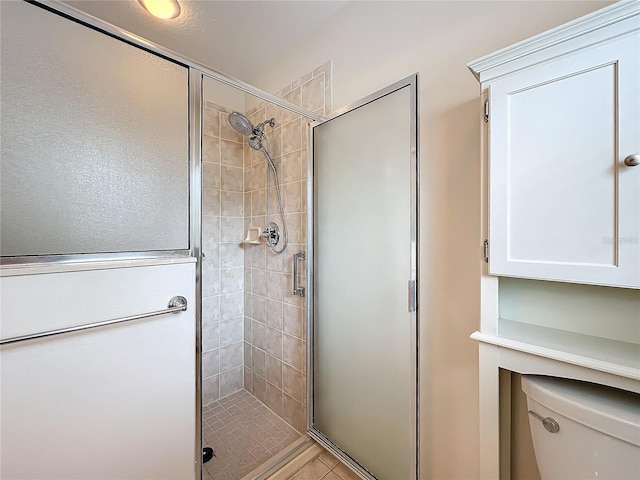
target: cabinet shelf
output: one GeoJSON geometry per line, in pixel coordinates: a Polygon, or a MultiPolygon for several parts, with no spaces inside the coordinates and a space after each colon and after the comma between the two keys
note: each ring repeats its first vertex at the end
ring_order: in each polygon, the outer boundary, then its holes
{"type": "Polygon", "coordinates": [[[474,332],[471,337],[476,340],[506,348],[575,365],[635,380],[640,380],[640,345],[551,328],[503,319],[498,320],[498,335],[481,332],[474,332]]]}

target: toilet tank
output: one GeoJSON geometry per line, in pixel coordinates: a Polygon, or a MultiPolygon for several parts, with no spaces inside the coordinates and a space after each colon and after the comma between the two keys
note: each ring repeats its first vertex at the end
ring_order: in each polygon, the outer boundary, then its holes
{"type": "Polygon", "coordinates": [[[552,377],[522,375],[522,389],[527,396],[530,426],[537,464],[542,480],[589,480],[640,480],[640,395],[596,384],[552,377]]]}

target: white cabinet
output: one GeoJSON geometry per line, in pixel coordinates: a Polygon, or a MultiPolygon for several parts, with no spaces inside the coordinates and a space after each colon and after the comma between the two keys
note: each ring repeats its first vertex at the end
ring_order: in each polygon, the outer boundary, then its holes
{"type": "Polygon", "coordinates": [[[0,453],[1,477],[5,479],[160,480],[192,480],[196,479],[196,336],[195,259],[178,257],[170,259],[148,259],[6,267],[0,269],[0,311],[2,340],[164,310],[173,296],[183,296],[187,301],[187,311],[145,317],[105,326],[0,345],[2,401],[0,405],[2,447],[0,453]]]}
{"type": "Polygon", "coordinates": [[[473,64],[485,90],[489,91],[489,218],[490,274],[495,275],[635,288],[640,288],[640,166],[625,165],[626,156],[640,153],[640,20],[633,16],[616,23],[560,41],[542,51],[532,52],[528,59],[516,54],[509,60],[491,63],[488,56],[473,64]]]}
{"type": "Polygon", "coordinates": [[[482,123],[482,230],[480,240],[489,239],[489,264],[482,261],[480,330],[471,335],[479,343],[480,478],[510,478],[511,427],[510,381],[510,372],[573,378],[640,393],[640,165],[626,165],[625,158],[640,153],[640,1],[617,2],[606,8],[472,62],[468,65],[480,82],[487,121],[482,123]]]}

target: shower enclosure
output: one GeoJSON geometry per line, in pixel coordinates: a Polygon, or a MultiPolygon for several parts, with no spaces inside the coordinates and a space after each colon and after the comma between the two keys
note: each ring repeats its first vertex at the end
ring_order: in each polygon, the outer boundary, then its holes
{"type": "MultiPolygon", "coordinates": [[[[306,320],[305,298],[294,294],[294,271],[298,271],[297,285],[305,285],[306,279],[303,264],[294,264],[297,253],[306,251],[306,196],[307,160],[306,124],[312,119],[205,76],[203,80],[202,151],[203,166],[202,249],[202,337],[203,445],[213,448],[216,456],[204,465],[205,478],[226,473],[233,478],[239,478],[286,449],[306,432],[306,320]],[[246,233],[253,229],[261,234],[250,239],[246,233]]],[[[317,105],[314,116],[325,115],[325,68],[279,94],[297,105],[317,105]]]]}
{"type": "MultiPolygon", "coordinates": [[[[56,305],[62,327],[96,317],[95,336],[109,317],[127,322],[126,331],[110,327],[101,355],[69,357],[100,340],[74,333],[65,343],[34,343],[29,347],[2,345],[3,390],[11,379],[12,398],[2,404],[3,430],[3,468],[25,478],[44,478],[42,467],[22,460],[32,453],[31,438],[44,438],[56,445],[44,467],[61,478],[107,478],[110,464],[118,464],[120,478],[260,478],[260,471],[303,446],[308,432],[364,478],[417,477],[417,332],[415,312],[417,197],[416,77],[409,78],[351,107],[331,114],[331,66],[325,63],[271,96],[60,3],[8,2],[26,16],[15,25],[42,21],[40,29],[69,44],[56,46],[41,80],[44,92],[56,85],[75,86],[80,79],[68,77],[67,61],[84,83],[84,102],[55,102],[56,95],[24,96],[33,104],[7,110],[3,91],[3,115],[15,115],[3,125],[3,143],[13,135],[19,146],[29,125],[45,111],[94,129],[69,138],[65,122],[52,122],[38,159],[54,151],[63,162],[16,162],[12,178],[19,182],[26,168],[42,187],[28,192],[29,206],[20,216],[68,235],[87,226],[85,213],[95,207],[93,236],[70,235],[54,246],[37,244],[46,234],[11,243],[20,251],[2,250],[3,343],[8,332],[30,327],[24,316],[38,318],[44,331],[60,325],[48,325],[49,315],[29,308],[56,305]],[[124,82],[112,97],[130,102],[93,104],[113,93],[114,81],[103,87],[91,75],[101,65],[84,65],[113,54],[113,71],[142,69],[142,79],[162,78],[148,68],[154,61],[162,73],[175,71],[175,97],[164,103],[124,82]],[[65,214],[64,195],[58,197],[60,215],[35,216],[52,202],[52,190],[89,194],[65,214]],[[133,129],[122,128],[124,118],[141,112],[160,123],[138,121],[150,138],[129,149],[133,129]],[[75,383],[91,377],[91,403],[59,392],[56,385],[66,385],[65,393],[80,391],[75,383]],[[25,378],[52,382],[47,410],[25,378]],[[152,451],[163,451],[162,462],[133,462],[131,452],[152,451]],[[74,293],[79,285],[96,288],[86,295],[92,311],[78,309],[74,293]],[[175,296],[185,296],[186,311],[154,306],[175,296]],[[80,58],[66,56],[80,43],[103,53],[80,58]],[[103,113],[100,122],[85,122],[85,105],[103,113]],[[65,442],[56,442],[58,418],[67,418],[65,442]],[[395,448],[384,449],[380,430],[393,431],[395,448]],[[129,311],[135,305],[159,321],[137,324],[140,311],[129,311]],[[86,424],[115,437],[86,435],[86,424]],[[37,369],[25,370],[33,358],[43,358],[37,369]],[[81,450],[82,462],[62,461],[81,450]],[[363,146],[361,129],[375,133],[363,146]],[[51,370],[50,356],[65,360],[51,370]],[[406,313],[407,280],[412,303],[406,313]],[[169,143],[167,148],[153,144],[158,137],[169,143]],[[91,145],[90,150],[76,153],[73,147],[91,145]],[[145,207],[149,215],[128,218],[145,207]],[[167,159],[158,175],[159,157],[167,159]],[[114,364],[111,352],[122,354],[114,364]],[[203,459],[203,447],[213,451],[203,459]],[[153,145],[163,151],[150,155],[153,145]],[[55,345],[66,345],[62,355],[55,345]]],[[[13,59],[25,76],[38,64],[45,42],[30,59],[19,43],[11,53],[3,35],[3,62],[13,59]]],[[[21,85],[20,77],[8,78],[3,69],[3,89],[21,85]]],[[[17,42],[31,43],[32,37],[16,33],[17,42]]]]}
{"type": "MultiPolygon", "coordinates": [[[[203,168],[204,181],[203,284],[203,440],[219,454],[203,470],[214,478],[222,471],[237,479],[259,460],[273,458],[310,427],[309,434],[365,478],[418,478],[417,439],[417,335],[416,310],[417,248],[417,76],[412,76],[332,115],[320,99],[305,99],[324,106],[313,112],[322,119],[312,123],[278,106],[221,87],[204,79],[203,168]],[[269,245],[271,212],[289,228],[289,247],[273,248],[269,245]],[[225,318],[244,309],[244,379],[240,380],[239,322],[225,318]],[[309,252],[309,260],[296,283],[293,277],[299,252],[309,252]],[[219,344],[209,343],[209,328],[217,328],[206,319],[219,317],[219,344]],[[242,242],[246,230],[256,228],[263,234],[260,243],[242,242]],[[239,167],[244,166],[244,206],[229,188],[241,189],[239,167]],[[229,385],[228,350],[235,350],[235,380],[229,385]],[[229,321],[235,325],[238,343],[225,346],[229,321]],[[306,284],[311,309],[306,311],[307,298],[294,294],[295,286],[306,284]],[[363,146],[359,132],[382,130],[363,146]],[[220,278],[219,301],[210,280],[220,278]],[[220,222],[210,217],[220,203],[220,222]],[[244,254],[244,284],[238,266],[244,254]],[[306,230],[313,233],[313,242],[307,245],[306,230]],[[229,289],[244,293],[244,305],[239,304],[240,296],[229,289]],[[210,265],[208,249],[217,255],[210,265]],[[350,275],[344,276],[344,265],[349,265],[350,275]],[[209,242],[221,237],[220,246],[209,242]]],[[[326,89],[296,87],[284,94],[303,104],[305,92],[321,92],[326,89]]],[[[307,80],[321,82],[325,74],[307,80]]]]}

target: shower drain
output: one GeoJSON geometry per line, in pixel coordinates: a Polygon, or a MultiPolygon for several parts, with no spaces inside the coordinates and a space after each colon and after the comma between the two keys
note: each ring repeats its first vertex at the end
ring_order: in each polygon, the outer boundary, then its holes
{"type": "Polygon", "coordinates": [[[214,452],[212,448],[210,447],[204,447],[203,450],[203,463],[206,463],[212,459],[214,455],[214,452]]]}

